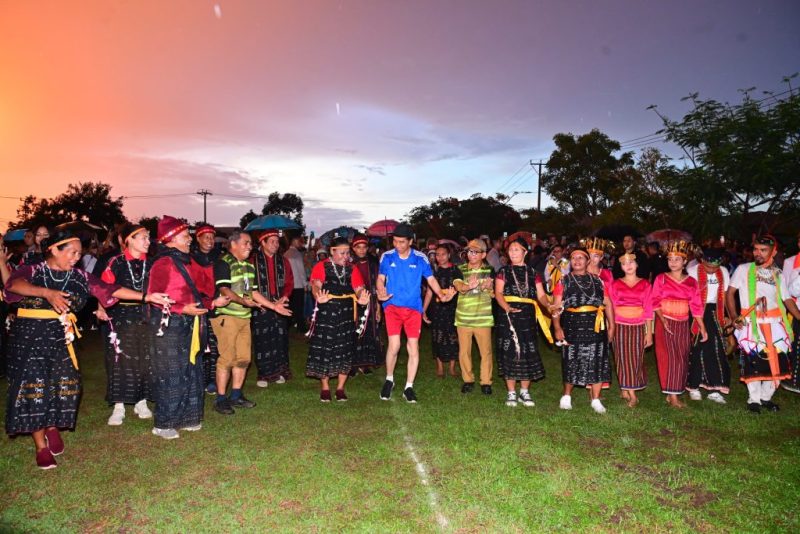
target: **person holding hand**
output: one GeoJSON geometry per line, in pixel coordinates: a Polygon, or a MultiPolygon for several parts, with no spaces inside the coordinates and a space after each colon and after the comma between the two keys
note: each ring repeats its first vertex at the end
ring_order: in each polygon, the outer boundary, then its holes
{"type": "Polygon", "coordinates": [[[207,270],[195,262],[190,255],[191,238],[188,224],[166,214],[158,223],[159,251],[150,271],[148,291],[167,293],[173,303],[169,305],[155,303],[150,309],[151,351],[151,365],[153,373],[152,395],[155,402],[153,434],[164,439],[175,439],[179,437],[178,430],[197,431],[202,428],[204,405],[203,350],[207,345],[205,323],[198,319],[212,308],[227,306],[231,299],[222,295],[213,300],[215,281],[207,270]]]}
{"type": "Polygon", "coordinates": [[[312,295],[317,302],[309,331],[309,352],[306,369],[306,376],[320,380],[320,401],[326,403],[331,401],[330,378],[339,378],[335,394],[336,401],[343,402],[348,399],[344,388],[351,369],[355,347],[356,335],[361,335],[366,324],[370,294],[365,288],[365,284],[360,272],[350,262],[350,245],[345,237],[334,237],[330,247],[330,258],[317,263],[312,270],[310,279],[312,295]]]}

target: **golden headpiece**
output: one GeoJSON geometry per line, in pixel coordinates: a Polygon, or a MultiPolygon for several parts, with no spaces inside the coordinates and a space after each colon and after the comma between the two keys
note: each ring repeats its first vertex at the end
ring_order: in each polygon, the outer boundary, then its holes
{"type": "Polygon", "coordinates": [[[677,241],[671,241],[667,243],[663,250],[665,255],[673,254],[674,255],[680,255],[684,257],[694,254],[697,247],[690,242],[682,240],[677,241]]]}
{"type": "Polygon", "coordinates": [[[579,245],[587,249],[591,255],[591,253],[603,254],[608,253],[612,253],[615,248],[613,241],[608,240],[597,237],[587,237],[579,239],[579,245]]]}

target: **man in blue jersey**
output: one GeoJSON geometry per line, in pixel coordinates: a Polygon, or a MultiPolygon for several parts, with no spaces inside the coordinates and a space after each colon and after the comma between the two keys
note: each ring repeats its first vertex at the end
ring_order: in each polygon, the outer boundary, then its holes
{"type": "Polygon", "coordinates": [[[405,330],[407,341],[406,347],[408,352],[407,380],[403,395],[407,402],[415,403],[417,398],[413,388],[413,382],[419,365],[419,340],[422,318],[422,301],[421,284],[423,277],[441,302],[452,300],[455,291],[443,291],[435,279],[429,262],[425,254],[411,248],[414,235],[411,227],[406,224],[399,224],[395,229],[393,237],[394,249],[385,252],[381,258],[376,286],[378,299],[383,303],[388,339],[386,362],[387,377],[380,395],[381,400],[389,400],[394,386],[393,373],[401,343],[401,332],[405,330]]]}

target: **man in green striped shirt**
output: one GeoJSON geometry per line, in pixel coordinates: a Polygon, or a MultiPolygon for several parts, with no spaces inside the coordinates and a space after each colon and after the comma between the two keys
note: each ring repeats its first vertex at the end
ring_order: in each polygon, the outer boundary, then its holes
{"type": "Polygon", "coordinates": [[[483,240],[474,239],[467,244],[467,263],[458,266],[461,277],[455,280],[453,285],[459,294],[456,310],[455,324],[457,328],[459,344],[459,361],[463,380],[462,393],[470,393],[474,387],[475,378],[472,368],[472,337],[477,341],[481,359],[480,370],[480,381],[482,393],[491,395],[493,360],[491,332],[494,322],[492,306],[494,283],[494,270],[486,261],[486,244],[483,240]]]}
{"type": "Polygon", "coordinates": [[[214,271],[217,290],[220,294],[230,298],[230,302],[227,306],[214,309],[215,316],[210,321],[218,342],[220,356],[217,362],[216,381],[218,395],[214,407],[219,414],[232,415],[235,408],[253,408],[255,403],[245,398],[242,389],[246,374],[251,358],[251,339],[250,320],[253,308],[270,308],[283,315],[290,315],[283,302],[272,303],[260,294],[256,285],[255,267],[248,259],[252,250],[252,240],[249,234],[236,230],[229,236],[229,251],[214,263],[214,271]],[[231,378],[231,396],[226,395],[227,385],[231,378]]]}

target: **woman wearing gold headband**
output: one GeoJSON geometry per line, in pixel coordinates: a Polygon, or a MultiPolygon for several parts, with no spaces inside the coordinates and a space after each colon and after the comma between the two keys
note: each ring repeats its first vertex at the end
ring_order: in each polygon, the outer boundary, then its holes
{"type": "Polygon", "coordinates": [[[687,385],[689,357],[692,344],[690,318],[694,316],[703,342],[708,338],[703,321],[703,306],[697,281],[687,275],[685,269],[688,254],[692,247],[690,243],[681,241],[670,243],[666,249],[669,272],[660,274],[654,279],[651,297],[651,304],[656,316],[655,327],[655,351],[660,382],[663,393],[667,395],[667,402],[674,407],[682,408],[686,405],[677,397],[685,391],[687,385]]]}
{"type": "MultiPolygon", "coordinates": [[[[114,426],[122,425],[125,416],[125,404],[134,404],[133,412],[141,419],[148,419],[153,416],[146,403],[150,393],[151,370],[150,366],[149,331],[145,321],[146,307],[139,301],[124,301],[106,311],[101,304],[98,309],[98,318],[109,321],[104,328],[105,348],[105,359],[107,378],[106,401],[114,406],[108,424],[114,426]]],[[[146,258],[150,243],[150,236],[146,228],[139,225],[127,224],[120,229],[119,234],[123,242],[123,252],[111,258],[101,276],[103,281],[138,291],[143,291],[152,262],[146,258]]]]}
{"type": "Polygon", "coordinates": [[[36,266],[24,266],[13,273],[6,289],[6,299],[19,305],[18,316],[12,327],[9,351],[13,371],[9,378],[6,431],[10,435],[31,434],[35,445],[37,465],[42,469],[56,468],[55,457],[64,451],[64,444],[58,430],[75,428],[81,384],[77,358],[72,344],[78,333],[75,327],[75,313],[83,307],[91,294],[104,306],[111,306],[121,299],[145,302],[164,302],[168,297],[160,293],[145,295],[139,292],[113,284],[108,284],[88,273],[74,268],[81,256],[81,240],[67,232],[60,232],[43,242],[46,260],[36,266]]]}
{"type": "Polygon", "coordinates": [[[620,388],[628,406],[633,407],[638,404],[637,391],[643,389],[648,385],[644,364],[644,350],[653,344],[653,313],[651,303],[651,287],[648,281],[637,276],[637,262],[636,255],[632,253],[623,253],[618,259],[624,276],[613,281],[609,287],[609,295],[614,308],[614,317],[616,325],[614,344],[615,364],[620,388]]]}
{"type": "Polygon", "coordinates": [[[584,248],[575,248],[570,255],[571,271],[554,288],[553,321],[556,340],[562,349],[562,374],[564,388],[559,407],[566,410],[572,409],[571,394],[574,386],[590,388],[591,406],[596,413],[605,413],[606,409],[599,398],[603,383],[610,383],[609,341],[614,339],[614,316],[613,309],[600,278],[586,272],[590,253],[584,248]]]}

